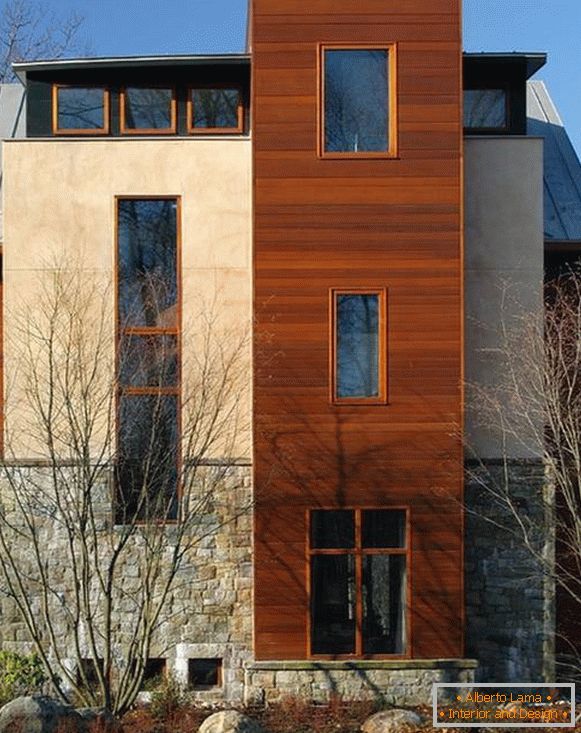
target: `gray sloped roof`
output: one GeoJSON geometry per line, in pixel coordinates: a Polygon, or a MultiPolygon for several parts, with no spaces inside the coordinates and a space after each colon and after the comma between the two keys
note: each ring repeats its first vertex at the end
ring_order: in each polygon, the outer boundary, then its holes
{"type": "Polygon", "coordinates": [[[545,240],[581,241],[581,164],[545,85],[542,81],[528,81],[527,86],[527,131],[529,135],[544,137],[544,201],[545,240]]]}
{"type": "MultiPolygon", "coordinates": [[[[0,87],[0,141],[7,139],[25,137],[25,92],[24,87],[20,84],[2,84],[0,87]]],[[[2,162],[2,147],[0,144],[0,243],[2,240],[2,185],[3,181],[2,162]]]]}

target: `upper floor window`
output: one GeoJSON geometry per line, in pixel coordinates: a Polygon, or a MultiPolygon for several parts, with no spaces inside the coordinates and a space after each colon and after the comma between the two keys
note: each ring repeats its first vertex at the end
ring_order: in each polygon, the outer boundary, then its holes
{"type": "Polygon", "coordinates": [[[464,89],[464,128],[468,129],[491,130],[504,130],[508,127],[507,92],[503,89],[483,88],[485,89],[464,89]]]}
{"type": "Polygon", "coordinates": [[[321,118],[322,126],[320,142],[321,154],[326,157],[394,157],[396,153],[397,126],[396,119],[396,48],[394,44],[381,47],[337,47],[323,46],[321,50],[321,118]]]}
{"type": "Polygon", "coordinates": [[[310,654],[315,655],[404,655],[406,651],[407,557],[408,545],[407,512],[403,509],[315,510],[310,513],[310,654]]]}
{"type": "Polygon", "coordinates": [[[332,363],[332,398],[334,402],[354,404],[380,404],[386,401],[385,367],[386,355],[385,323],[386,319],[386,298],[385,289],[377,290],[333,290],[331,295],[332,363]]]}
{"type": "Polygon", "coordinates": [[[116,521],[125,524],[138,520],[175,520],[178,514],[178,494],[180,463],[179,427],[180,423],[180,386],[179,243],[179,199],[172,197],[153,198],[121,198],[117,200],[117,367],[119,385],[117,424],[116,501],[116,521]]]}
{"type": "Polygon", "coordinates": [[[170,134],[176,132],[176,102],[174,90],[170,88],[154,87],[130,87],[123,89],[121,96],[121,129],[123,133],[146,134],[170,134]]]}
{"type": "Polygon", "coordinates": [[[109,134],[109,91],[102,87],[70,86],[53,85],[53,134],[109,134]]]}
{"type": "Polygon", "coordinates": [[[188,106],[188,128],[190,133],[241,133],[243,129],[243,110],[241,89],[232,87],[202,87],[191,89],[189,93],[188,106]]]}

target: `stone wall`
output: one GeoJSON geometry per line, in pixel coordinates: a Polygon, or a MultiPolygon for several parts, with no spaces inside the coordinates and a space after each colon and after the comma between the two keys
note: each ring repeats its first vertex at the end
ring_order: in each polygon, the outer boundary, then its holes
{"type": "Polygon", "coordinates": [[[466,655],[479,660],[478,680],[483,682],[554,681],[554,592],[550,581],[543,572],[543,565],[526,546],[515,513],[528,531],[534,547],[549,563],[553,552],[550,487],[543,464],[537,460],[520,459],[508,462],[494,461],[467,464],[465,546],[466,616],[466,655]],[[508,510],[507,497],[512,501],[515,511],[508,510]]]}
{"type": "Polygon", "coordinates": [[[371,699],[389,705],[402,705],[407,706],[432,705],[432,685],[437,682],[444,683],[467,683],[473,681],[476,664],[475,660],[367,660],[347,662],[332,661],[328,662],[254,662],[247,665],[246,678],[247,702],[266,703],[278,701],[288,696],[298,696],[319,702],[325,702],[336,693],[346,699],[371,699]]]}
{"type": "MultiPolygon", "coordinates": [[[[200,516],[195,532],[200,539],[184,558],[160,618],[160,626],[154,637],[150,657],[166,659],[168,669],[183,681],[187,682],[189,657],[218,659],[222,661],[221,686],[198,693],[203,699],[240,701],[243,697],[244,677],[243,664],[251,658],[252,642],[252,557],[251,469],[249,465],[232,466],[216,486],[215,494],[200,516]]],[[[5,474],[0,487],[2,506],[7,518],[17,524],[19,513],[13,489],[31,487],[31,496],[40,496],[31,512],[37,525],[42,556],[51,585],[49,604],[55,635],[54,644],[45,640],[51,654],[64,660],[68,669],[75,669],[76,661],[71,654],[76,639],[80,642],[81,656],[90,657],[87,632],[81,619],[75,630],[74,615],[76,609],[70,568],[71,556],[67,548],[67,535],[59,524],[59,510],[50,511],[50,496],[52,485],[49,468],[36,466],[10,468],[13,490],[9,487],[5,474]]],[[[147,572],[143,556],[146,531],[138,530],[122,555],[115,583],[113,626],[114,639],[113,652],[119,664],[135,626],[135,603],[147,572]]],[[[0,648],[26,653],[33,650],[29,635],[13,601],[5,593],[5,583],[0,580],[0,648]]],[[[94,499],[99,526],[99,554],[104,567],[110,551],[109,539],[123,530],[111,526],[111,481],[106,468],[101,480],[95,488],[94,499]]],[[[37,574],[30,542],[11,533],[11,554],[21,569],[30,569],[37,574]]],[[[27,580],[28,590],[35,614],[42,619],[41,591],[34,581],[27,580]]],[[[103,622],[99,615],[104,595],[94,583],[93,598],[97,626],[103,622]]],[[[164,553],[172,553],[176,527],[166,527],[168,538],[164,553]]],[[[60,468],[68,477],[72,468],[60,468]]]]}

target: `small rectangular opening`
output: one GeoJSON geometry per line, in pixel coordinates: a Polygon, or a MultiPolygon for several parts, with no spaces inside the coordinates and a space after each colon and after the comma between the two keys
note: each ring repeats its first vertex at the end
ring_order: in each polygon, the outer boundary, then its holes
{"type": "Polygon", "coordinates": [[[167,666],[167,660],[164,658],[150,658],[146,662],[142,684],[141,686],[143,690],[152,690],[159,686],[166,674],[167,666]]]}
{"type": "Polygon", "coordinates": [[[98,670],[103,674],[104,668],[103,659],[99,657],[96,661],[92,658],[82,658],[77,669],[77,683],[81,686],[86,685],[88,689],[96,689],[99,683],[98,670]]]}
{"type": "Polygon", "coordinates": [[[207,689],[222,686],[222,660],[215,658],[192,658],[188,660],[188,685],[190,689],[207,689]]]}

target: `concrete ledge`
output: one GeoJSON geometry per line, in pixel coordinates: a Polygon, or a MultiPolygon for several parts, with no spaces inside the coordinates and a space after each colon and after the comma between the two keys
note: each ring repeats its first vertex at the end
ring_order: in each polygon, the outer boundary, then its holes
{"type": "Polygon", "coordinates": [[[457,669],[461,670],[478,668],[478,661],[474,659],[410,659],[390,660],[383,659],[379,660],[341,660],[257,661],[245,663],[245,669],[252,671],[328,671],[379,670],[406,670],[457,669]]]}

